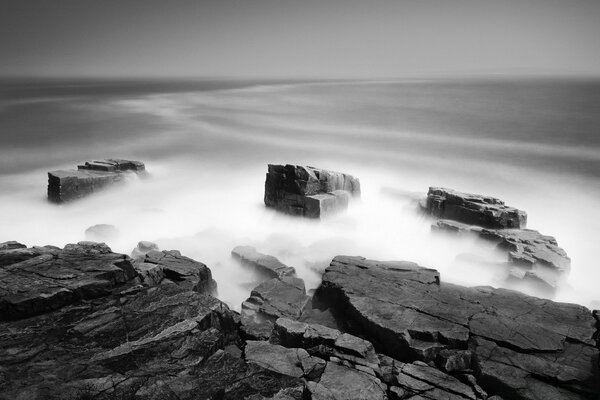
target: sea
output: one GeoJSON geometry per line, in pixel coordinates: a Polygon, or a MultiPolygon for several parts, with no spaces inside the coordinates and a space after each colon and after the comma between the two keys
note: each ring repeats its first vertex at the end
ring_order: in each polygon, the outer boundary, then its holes
{"type": "Polygon", "coordinates": [[[202,80],[29,80],[7,79],[0,81],[0,241],[16,240],[28,245],[63,245],[85,240],[85,229],[96,224],[114,224],[120,234],[105,241],[115,251],[129,254],[140,240],[154,241],[163,250],[174,249],[209,266],[219,286],[219,297],[236,310],[256,283],[254,274],[231,259],[230,251],[236,245],[251,245],[295,267],[310,291],[318,286],[323,271],[335,255],[355,255],[380,260],[408,260],[440,271],[443,283],[508,287],[497,264],[506,261],[506,255],[497,253],[473,239],[432,234],[430,218],[419,213],[414,199],[425,195],[430,185],[494,196],[528,213],[528,227],[554,237],[572,260],[570,276],[555,295],[530,291],[535,295],[600,308],[600,120],[600,79],[490,76],[484,77],[360,81],[202,80]],[[281,215],[263,206],[265,173],[268,164],[302,164],[349,173],[361,179],[362,199],[352,202],[347,211],[318,222],[281,215]],[[123,158],[143,161],[150,175],[145,179],[130,177],[127,183],[65,205],[50,204],[46,198],[47,171],[72,168],[86,160],[123,158]]]}

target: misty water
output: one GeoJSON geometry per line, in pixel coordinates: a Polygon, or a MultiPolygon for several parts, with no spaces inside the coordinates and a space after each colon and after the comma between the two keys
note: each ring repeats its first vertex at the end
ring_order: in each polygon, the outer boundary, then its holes
{"type": "Polygon", "coordinates": [[[495,196],[528,213],[528,227],[555,237],[573,261],[570,276],[554,298],[587,305],[600,299],[598,258],[600,187],[600,81],[538,79],[451,79],[386,82],[250,83],[246,82],[132,83],[3,82],[0,91],[0,241],[16,240],[28,245],[63,245],[85,239],[84,229],[96,224],[113,224],[121,235],[107,242],[113,250],[129,254],[140,240],[155,241],[162,250],[175,249],[210,266],[219,287],[219,297],[236,309],[249,294],[255,277],[231,259],[230,252],[235,245],[252,245],[294,267],[310,289],[318,286],[321,274],[335,254],[358,255],[381,260],[408,260],[439,270],[443,281],[462,284],[504,286],[498,270],[484,263],[477,265],[463,263],[466,253],[501,262],[507,257],[473,240],[434,235],[429,231],[432,220],[418,213],[408,193],[425,195],[429,186],[444,186],[464,191],[495,196]],[[265,208],[262,200],[267,163],[303,164],[349,173],[361,179],[363,198],[350,204],[348,211],[319,222],[289,217],[265,208]],[[129,183],[60,207],[46,201],[47,171],[73,167],[86,160],[114,157],[145,161],[150,178],[129,177],[129,183]]]}

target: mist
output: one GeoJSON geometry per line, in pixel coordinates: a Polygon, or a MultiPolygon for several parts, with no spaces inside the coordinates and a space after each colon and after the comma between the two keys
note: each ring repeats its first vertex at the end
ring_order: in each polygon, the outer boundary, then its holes
{"type": "MultiPolygon", "coordinates": [[[[257,281],[255,275],[231,258],[230,251],[237,245],[251,245],[295,268],[310,290],[319,286],[321,274],[335,255],[357,255],[380,260],[408,260],[440,271],[442,282],[506,287],[502,270],[491,264],[506,261],[506,255],[475,239],[450,237],[431,233],[431,219],[419,213],[414,201],[398,192],[426,193],[429,186],[443,186],[469,192],[496,196],[528,213],[528,227],[556,237],[573,262],[568,282],[560,288],[554,299],[588,305],[598,300],[595,285],[599,277],[595,238],[600,237],[600,228],[589,220],[596,212],[600,193],[596,166],[600,161],[594,137],[588,138],[586,120],[571,126],[581,136],[580,145],[559,134],[540,140],[525,118],[518,127],[522,136],[514,138],[512,129],[501,135],[491,116],[501,111],[503,119],[519,123],[519,108],[499,94],[476,112],[465,106],[473,93],[454,92],[450,83],[408,82],[385,83],[291,84],[209,91],[126,96],[38,98],[6,105],[6,112],[22,113],[21,107],[50,103],[66,115],[77,110],[78,122],[66,117],[47,124],[49,131],[62,129],[66,134],[40,147],[22,145],[16,142],[0,151],[3,162],[16,167],[0,175],[0,241],[16,240],[28,245],[60,245],[85,240],[85,229],[96,224],[113,224],[121,233],[106,243],[115,251],[129,254],[141,239],[156,242],[161,250],[174,249],[209,266],[219,286],[219,297],[237,310],[257,281]],[[263,198],[267,163],[303,164],[350,173],[361,180],[362,198],[351,203],[347,211],[319,222],[284,216],[264,207],[263,198]],[[63,206],[48,203],[45,198],[48,170],[73,167],[88,158],[127,157],[142,160],[150,174],[148,178],[129,177],[127,183],[63,206]],[[421,110],[405,106],[418,87],[429,96],[420,97],[421,110]],[[422,110],[446,109],[436,117],[422,118],[422,110]],[[92,125],[99,135],[88,135],[81,128],[92,125]],[[445,131],[435,133],[436,126],[446,123],[445,131]],[[451,116],[462,112],[461,125],[451,116]],[[490,262],[465,262],[480,257],[490,262]]],[[[534,92],[546,102],[538,107],[546,111],[547,133],[552,131],[553,114],[547,110],[556,98],[534,92]]],[[[496,84],[476,89],[498,94],[496,84]]],[[[534,295],[548,296],[531,288],[520,288],[534,295]]],[[[551,88],[550,92],[565,99],[565,93],[551,88]]]]}

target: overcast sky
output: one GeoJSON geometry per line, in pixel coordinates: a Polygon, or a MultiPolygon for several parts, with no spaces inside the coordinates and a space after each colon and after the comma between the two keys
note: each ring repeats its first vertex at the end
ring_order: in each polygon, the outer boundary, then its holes
{"type": "Polygon", "coordinates": [[[547,73],[600,75],[600,0],[397,0],[391,1],[363,0],[216,0],[212,1],[188,0],[0,0],[0,75],[83,76],[262,77],[341,77],[382,78],[433,74],[492,73],[547,73]]]}

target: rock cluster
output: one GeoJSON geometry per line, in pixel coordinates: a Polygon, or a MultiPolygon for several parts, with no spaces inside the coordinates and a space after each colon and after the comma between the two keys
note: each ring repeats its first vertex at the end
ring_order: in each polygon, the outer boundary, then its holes
{"type": "Polygon", "coordinates": [[[452,220],[467,224],[480,226],[486,228],[496,229],[509,228],[525,228],[527,220],[527,214],[523,211],[505,205],[503,201],[494,197],[466,193],[460,192],[450,189],[435,187],[430,187],[426,199],[422,204],[422,208],[428,213],[437,218],[452,220]]]}
{"type": "MultiPolygon", "coordinates": [[[[513,399],[596,399],[600,391],[600,373],[598,367],[598,315],[576,305],[556,303],[505,290],[486,288],[468,288],[440,283],[439,272],[407,262],[379,262],[357,257],[337,256],[328,268],[311,302],[304,292],[304,282],[290,273],[267,278],[252,293],[240,316],[213,296],[214,286],[208,267],[177,252],[151,250],[133,262],[128,256],[113,253],[106,245],[83,242],[60,249],[48,246],[28,248],[16,242],[0,243],[0,269],[3,287],[18,287],[24,292],[32,282],[38,288],[25,293],[30,298],[45,299],[44,286],[62,285],[70,289],[78,282],[108,280],[107,290],[30,313],[13,306],[0,323],[0,399],[128,399],[151,400],[165,399],[394,400],[486,400],[513,399]],[[311,304],[333,314],[335,327],[311,322],[311,304]],[[247,310],[262,316],[270,322],[256,325],[265,335],[248,335],[247,310]]],[[[1,293],[0,305],[12,304],[16,290],[1,293]]],[[[259,258],[286,270],[263,253],[259,258]]]]}
{"type": "Polygon", "coordinates": [[[113,184],[124,180],[126,172],[133,172],[139,174],[145,174],[145,165],[141,162],[137,161],[114,159],[106,159],[106,160],[86,162],[82,165],[78,165],[77,170],[59,170],[48,172],[48,200],[55,203],[61,203],[71,201],[88,195],[113,184]]]}
{"type": "Polygon", "coordinates": [[[360,184],[358,179],[348,174],[325,170],[307,166],[289,165],[269,165],[266,177],[264,201],[266,206],[287,214],[302,216],[309,218],[320,218],[347,209],[350,197],[360,197],[360,184]]]}

